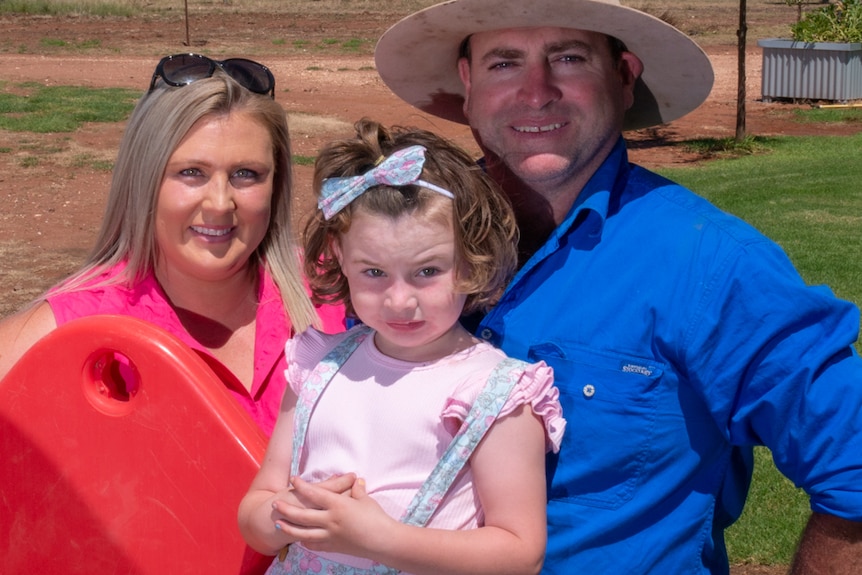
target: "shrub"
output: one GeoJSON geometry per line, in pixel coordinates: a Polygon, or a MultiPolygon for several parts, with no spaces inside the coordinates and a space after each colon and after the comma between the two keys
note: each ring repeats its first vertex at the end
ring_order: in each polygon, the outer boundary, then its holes
{"type": "Polygon", "coordinates": [[[803,18],[791,27],[792,40],[806,42],[862,42],[862,0],[842,0],[819,8],[806,14],[803,18]]]}

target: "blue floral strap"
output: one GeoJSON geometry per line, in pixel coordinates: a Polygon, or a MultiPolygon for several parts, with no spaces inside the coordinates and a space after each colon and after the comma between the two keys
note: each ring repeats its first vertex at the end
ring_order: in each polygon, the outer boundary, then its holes
{"type": "Polygon", "coordinates": [[[352,566],[332,560],[306,549],[300,545],[295,544],[289,546],[283,560],[276,558],[265,575],[293,575],[298,574],[307,575],[311,574],[330,575],[397,575],[399,571],[379,563],[374,563],[370,568],[362,568],[352,566]]]}
{"type": "MultiPolygon", "coordinates": [[[[514,358],[504,358],[497,365],[474,402],[464,422],[429,476],[417,492],[400,521],[407,524],[423,526],[428,522],[479,443],[495,421],[527,364],[514,358]]],[[[298,399],[295,415],[293,450],[291,475],[298,474],[299,458],[309,422],[311,411],[328,384],[350,356],[372,331],[368,326],[360,325],[352,329],[346,338],[325,356],[310,374],[303,386],[298,399]]],[[[398,570],[379,564],[368,570],[350,567],[327,560],[292,544],[286,558],[276,559],[267,574],[295,572],[287,566],[296,562],[295,567],[308,563],[317,563],[316,567],[336,568],[346,574],[361,575],[398,575],[398,570]]]]}
{"type": "Polygon", "coordinates": [[[370,327],[360,324],[350,330],[347,336],[318,363],[306,379],[299,394],[295,412],[293,447],[291,465],[291,476],[298,475],[301,450],[306,435],[311,413],[321,395],[334,376],[352,354],[372,331],[370,327]]]}
{"type": "Polygon", "coordinates": [[[496,420],[511,391],[520,378],[527,364],[523,361],[512,358],[504,358],[497,365],[480,393],[474,402],[466,419],[429,476],[420,488],[400,520],[403,523],[420,526],[424,526],[436,510],[459,473],[469,459],[478,444],[496,420]]]}

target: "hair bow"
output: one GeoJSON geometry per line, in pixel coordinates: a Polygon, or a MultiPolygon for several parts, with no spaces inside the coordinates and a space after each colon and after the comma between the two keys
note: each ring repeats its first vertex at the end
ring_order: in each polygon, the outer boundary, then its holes
{"type": "Polygon", "coordinates": [[[373,168],[360,176],[328,178],[323,182],[318,205],[327,220],[334,216],[367,190],[378,185],[403,186],[412,184],[428,188],[454,200],[454,196],[450,191],[420,179],[425,159],[425,146],[415,145],[394,152],[373,168]]]}

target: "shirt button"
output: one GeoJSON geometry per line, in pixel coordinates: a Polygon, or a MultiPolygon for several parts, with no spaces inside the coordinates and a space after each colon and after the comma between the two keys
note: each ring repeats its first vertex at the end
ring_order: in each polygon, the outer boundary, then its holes
{"type": "Polygon", "coordinates": [[[592,398],[595,394],[596,390],[594,385],[590,384],[585,384],[582,391],[585,398],[592,398]]]}
{"type": "Polygon", "coordinates": [[[493,335],[492,329],[486,328],[482,330],[481,329],[480,337],[485,340],[488,341],[492,339],[493,335]]]}

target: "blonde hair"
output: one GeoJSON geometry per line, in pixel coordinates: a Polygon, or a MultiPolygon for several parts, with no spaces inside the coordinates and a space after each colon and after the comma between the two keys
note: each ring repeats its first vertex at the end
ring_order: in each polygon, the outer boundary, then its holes
{"type": "Polygon", "coordinates": [[[283,108],[269,96],[252,93],[217,69],[213,77],[199,80],[182,87],[172,87],[160,82],[157,88],[143,95],[130,117],[119,148],[104,216],[94,247],[81,269],[56,288],[55,293],[88,289],[104,270],[127,261],[124,273],[108,283],[126,282],[132,286],[152,272],[159,255],[154,232],[154,220],[159,191],[167,162],[192,126],[203,117],[241,112],[248,114],[268,129],[272,143],[275,165],[270,223],[264,238],[249,261],[249,272],[256,274],[260,266],[265,266],[279,290],[288,317],[297,333],[310,325],[319,325],[318,316],[307,294],[301,277],[297,243],[291,228],[291,200],[292,176],[288,126],[283,108]]]}
{"type": "Polygon", "coordinates": [[[322,149],[315,163],[313,186],[318,197],[325,178],[358,176],[373,168],[380,158],[412,145],[420,145],[426,148],[422,179],[452,192],[456,198],[449,200],[437,192],[415,185],[394,187],[382,185],[371,188],[327,221],[319,208],[310,218],[304,229],[305,271],[315,303],[344,303],[348,314],[354,315],[348,285],[332,249],[333,244],[350,228],[353,210],[361,209],[395,218],[404,213],[417,213],[429,217],[440,217],[441,212],[452,219],[459,273],[456,288],[467,295],[464,313],[486,310],[496,303],[516,269],[518,233],[513,212],[508,200],[465,150],[453,143],[426,130],[396,126],[388,129],[365,117],[355,124],[356,138],[334,141],[322,149]],[[452,206],[444,212],[439,207],[452,206]]]}

